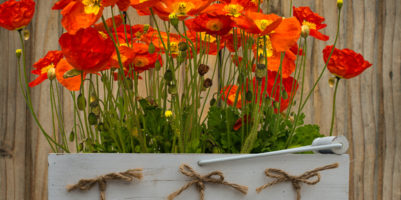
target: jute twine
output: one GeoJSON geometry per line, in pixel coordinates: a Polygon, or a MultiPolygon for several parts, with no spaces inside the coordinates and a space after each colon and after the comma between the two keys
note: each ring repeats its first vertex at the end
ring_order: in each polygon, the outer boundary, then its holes
{"type": "Polygon", "coordinates": [[[68,192],[73,191],[71,190],[79,189],[85,191],[91,189],[97,182],[99,187],[100,193],[100,198],[101,200],[105,200],[105,193],[107,185],[107,181],[112,180],[118,180],[120,181],[131,182],[134,178],[139,179],[143,178],[142,169],[130,169],[124,172],[111,173],[104,175],[91,179],[82,179],[76,184],[72,185],[68,185],[67,188],[68,192]]]}
{"type": "Polygon", "coordinates": [[[339,165],[338,163],[335,163],[328,165],[314,169],[310,171],[308,171],[303,174],[299,176],[293,176],[280,169],[269,168],[265,170],[265,171],[266,176],[273,178],[275,178],[275,180],[260,187],[255,190],[259,193],[264,189],[268,187],[279,183],[284,182],[290,181],[297,194],[297,200],[301,200],[301,195],[300,191],[301,187],[300,183],[305,183],[309,185],[313,185],[317,184],[320,180],[320,175],[318,172],[320,171],[337,168],[339,165]],[[312,178],[315,177],[315,180],[307,180],[311,178],[312,178]]]}
{"type": "Polygon", "coordinates": [[[244,194],[247,194],[248,188],[247,186],[244,186],[224,181],[224,177],[222,172],[218,171],[214,171],[206,175],[202,176],[198,173],[194,171],[191,167],[185,164],[182,164],[179,169],[180,169],[181,173],[185,175],[194,179],[187,184],[168,196],[168,200],[172,200],[176,197],[182,192],[194,184],[196,184],[198,190],[200,194],[200,200],[204,200],[204,197],[205,183],[210,183],[221,184],[229,186],[239,191],[244,194]]]}

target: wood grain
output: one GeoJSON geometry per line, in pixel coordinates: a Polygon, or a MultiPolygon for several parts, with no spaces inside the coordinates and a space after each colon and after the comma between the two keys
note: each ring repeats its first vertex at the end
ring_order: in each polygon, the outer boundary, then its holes
{"type": "MultiPolygon", "coordinates": [[[[361,76],[348,80],[341,80],[337,99],[338,105],[336,114],[335,133],[346,135],[351,145],[349,153],[351,158],[350,181],[350,199],[401,199],[401,122],[401,0],[349,0],[344,2],[340,37],[337,47],[342,48],[349,48],[363,54],[366,59],[373,63],[373,67],[365,71],[361,76]]],[[[12,158],[0,157],[0,200],[18,199],[47,199],[47,167],[46,162],[47,154],[50,150],[44,138],[39,131],[26,107],[17,82],[15,50],[20,47],[18,40],[18,33],[0,29],[0,62],[3,66],[0,75],[0,146],[11,152],[12,158]]],[[[60,24],[60,12],[49,10],[55,1],[37,1],[36,13],[32,23],[28,28],[31,32],[31,40],[26,42],[29,66],[43,56],[47,51],[58,49],[58,38],[63,31],[60,24]]],[[[306,0],[293,0],[295,6],[310,6],[312,10],[325,17],[328,27],[322,31],[331,37],[327,43],[309,38],[310,47],[308,53],[306,90],[310,89],[324,66],[321,51],[325,46],[333,43],[335,34],[337,16],[336,1],[306,0]]],[[[321,132],[327,135],[329,131],[333,90],[326,84],[330,75],[327,71],[305,108],[308,123],[318,123],[321,127],[321,132]]],[[[48,91],[50,85],[46,82],[32,89],[33,103],[41,121],[46,121],[50,116],[48,91]]],[[[271,6],[265,6],[267,10],[289,17],[289,1],[270,0],[271,6]]],[[[131,8],[129,12],[133,23],[150,23],[149,18],[135,16],[131,8]]],[[[68,111],[71,106],[71,100],[68,92],[63,92],[64,111],[68,111]]],[[[67,113],[65,121],[71,120],[71,115],[67,113]]],[[[50,129],[50,125],[45,124],[45,129],[50,129]]]]}

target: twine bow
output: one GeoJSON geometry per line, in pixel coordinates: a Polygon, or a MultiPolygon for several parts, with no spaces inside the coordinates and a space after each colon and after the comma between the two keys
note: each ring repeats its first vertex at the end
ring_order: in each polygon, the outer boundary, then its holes
{"type": "Polygon", "coordinates": [[[320,180],[320,175],[318,172],[320,171],[337,168],[338,167],[338,163],[332,163],[334,164],[327,165],[322,167],[316,168],[310,171],[308,171],[303,174],[299,176],[293,176],[280,169],[276,169],[270,168],[266,169],[265,172],[266,176],[277,179],[260,187],[255,190],[259,193],[264,189],[268,187],[279,183],[284,182],[290,181],[297,194],[297,200],[301,200],[300,188],[301,190],[301,184],[299,183],[304,183],[309,185],[313,185],[317,184],[320,180]],[[309,179],[314,177],[317,178],[313,180],[309,180],[309,179]]]}
{"type": "Polygon", "coordinates": [[[187,184],[168,196],[168,200],[172,200],[182,192],[194,184],[196,184],[198,190],[200,194],[200,200],[204,200],[204,197],[205,183],[210,183],[221,184],[229,186],[239,191],[244,194],[247,194],[248,188],[247,186],[244,186],[224,181],[224,176],[222,172],[218,171],[214,171],[204,176],[202,176],[196,172],[189,166],[185,164],[181,164],[180,169],[181,173],[185,175],[194,179],[187,184]]]}
{"type": "Polygon", "coordinates": [[[82,179],[76,184],[72,185],[68,185],[67,188],[68,192],[73,191],[71,190],[79,189],[85,191],[91,189],[97,182],[99,187],[100,193],[100,198],[101,200],[105,200],[105,193],[107,185],[107,181],[112,180],[119,180],[127,182],[131,182],[134,178],[139,179],[141,179],[143,175],[142,174],[142,169],[130,169],[124,172],[112,173],[111,173],[104,175],[91,179],[82,179]]]}

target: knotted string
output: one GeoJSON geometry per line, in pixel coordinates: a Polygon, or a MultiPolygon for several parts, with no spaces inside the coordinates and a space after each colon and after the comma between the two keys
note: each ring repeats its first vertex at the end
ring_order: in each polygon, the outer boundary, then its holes
{"type": "Polygon", "coordinates": [[[338,167],[338,163],[335,163],[328,165],[314,169],[310,171],[308,171],[303,174],[299,176],[293,176],[280,169],[269,168],[265,170],[266,177],[267,176],[273,178],[275,178],[275,180],[260,187],[255,190],[259,193],[264,189],[268,187],[279,183],[284,182],[290,181],[297,194],[297,200],[301,200],[301,195],[300,191],[301,187],[300,183],[304,183],[309,185],[313,185],[317,184],[320,180],[320,175],[318,172],[320,171],[337,168],[338,167]],[[309,180],[309,179],[314,177],[315,179],[313,180],[309,180]]]}
{"type": "Polygon", "coordinates": [[[224,176],[222,172],[218,171],[214,171],[204,176],[202,176],[191,168],[191,167],[185,164],[181,164],[180,169],[181,173],[185,175],[194,179],[187,184],[180,188],[180,189],[173,193],[168,196],[168,200],[172,200],[182,192],[194,184],[196,184],[198,190],[200,194],[200,200],[204,200],[204,197],[205,183],[210,183],[221,184],[229,186],[239,191],[244,194],[247,194],[248,188],[247,186],[244,186],[224,181],[224,176]]]}
{"type": "Polygon", "coordinates": [[[91,179],[82,179],[76,184],[72,185],[68,185],[67,188],[68,192],[73,191],[71,190],[79,189],[85,191],[91,189],[97,182],[99,187],[100,193],[100,198],[101,200],[105,200],[105,193],[107,185],[107,181],[112,180],[119,180],[127,182],[131,182],[134,178],[139,179],[143,177],[142,173],[142,169],[131,169],[124,172],[112,173],[104,175],[91,179]]]}

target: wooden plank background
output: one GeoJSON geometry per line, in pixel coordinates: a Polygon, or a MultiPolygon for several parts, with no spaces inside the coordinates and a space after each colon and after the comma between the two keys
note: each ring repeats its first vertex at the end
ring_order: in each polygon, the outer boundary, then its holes
{"type": "MultiPolygon", "coordinates": [[[[345,0],[343,9],[341,35],[338,45],[341,48],[350,48],[363,54],[366,59],[373,63],[373,67],[369,69],[360,76],[340,83],[335,128],[336,134],[345,134],[351,143],[350,154],[351,158],[350,181],[350,199],[375,199],[396,200],[401,199],[401,64],[401,0],[345,0]]],[[[47,154],[51,151],[46,141],[39,131],[28,111],[18,86],[15,50],[20,47],[17,33],[0,28],[0,68],[0,148],[8,151],[11,157],[0,155],[0,200],[21,199],[41,200],[47,198],[47,154]]],[[[26,42],[28,54],[28,65],[32,65],[48,51],[58,49],[58,38],[63,31],[60,22],[61,18],[59,12],[50,10],[55,0],[37,0],[36,12],[32,23],[28,28],[31,32],[31,39],[26,42]]],[[[309,89],[323,67],[321,52],[325,45],[332,44],[335,35],[336,13],[336,0],[295,0],[295,6],[309,6],[316,12],[325,17],[328,27],[323,31],[332,37],[327,43],[310,39],[312,54],[308,60],[306,89],[309,89]]],[[[329,88],[327,81],[330,76],[327,72],[314,93],[312,100],[305,108],[308,122],[320,124],[322,133],[328,134],[329,129],[333,89],[329,88]]],[[[46,82],[32,90],[34,105],[42,122],[46,121],[50,115],[48,95],[49,86],[46,82]]],[[[272,5],[265,9],[288,17],[290,0],[270,0],[272,5]]],[[[150,18],[137,18],[131,10],[130,15],[135,22],[148,23],[150,18]]],[[[69,95],[66,91],[64,98],[64,109],[69,110],[71,103],[69,95]]],[[[50,128],[50,124],[45,124],[45,128],[50,128]]],[[[68,114],[65,120],[69,121],[68,114]]]]}

